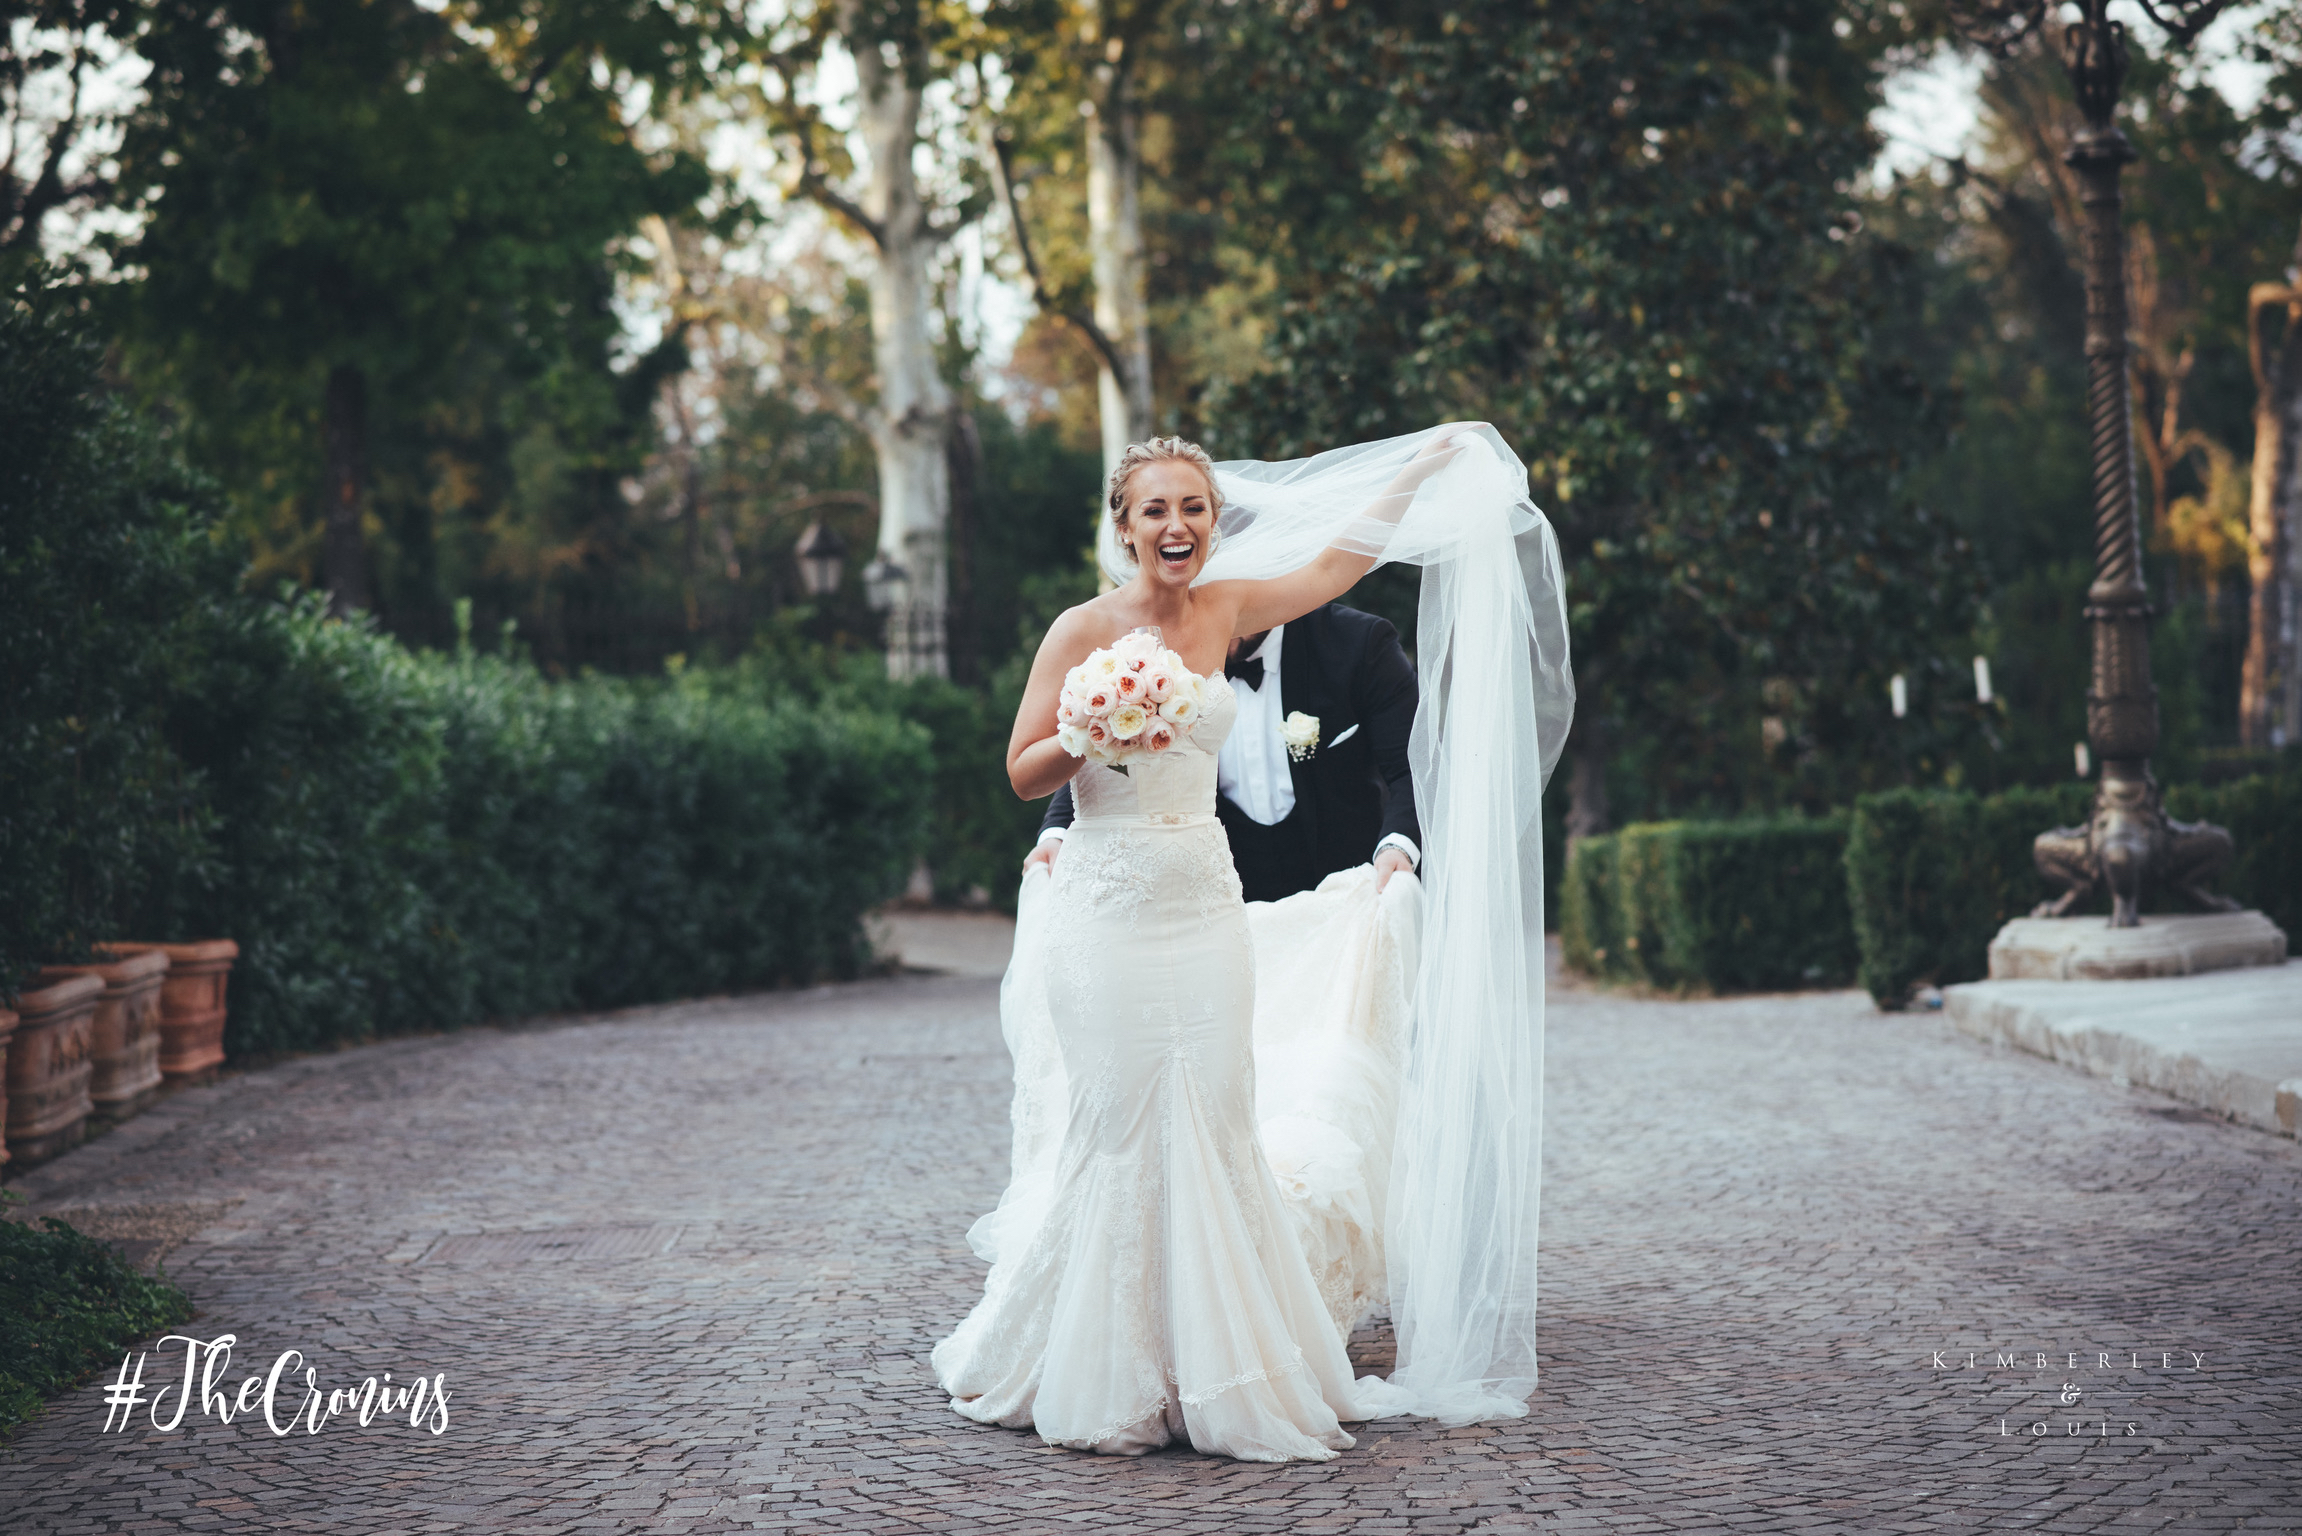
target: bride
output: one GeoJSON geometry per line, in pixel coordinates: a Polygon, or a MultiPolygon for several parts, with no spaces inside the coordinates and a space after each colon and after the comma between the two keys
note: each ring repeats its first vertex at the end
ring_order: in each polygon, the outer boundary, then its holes
{"type": "Polygon", "coordinates": [[[1009,746],[1009,776],[1026,800],[1072,785],[1079,814],[1054,875],[1027,877],[1001,1012],[1017,1072],[1013,1182],[969,1239],[993,1265],[980,1304],[932,1356],[957,1412],[1079,1449],[1135,1455],[1186,1437],[1198,1451],[1260,1461],[1323,1460],[1354,1444],[1342,1423],[1410,1411],[1457,1423],[1521,1413],[1534,1383],[1534,1257],[1540,1105],[1540,790],[1562,742],[1572,699],[1555,547],[1517,460],[1490,426],[1459,424],[1285,464],[1216,464],[1178,438],[1131,446],[1113,475],[1101,557],[1120,586],[1058,618],[1040,647],[1009,746]],[[1221,672],[1230,640],[1287,622],[1340,595],[1383,559],[1424,566],[1418,645],[1424,693],[1411,744],[1429,880],[1428,929],[1416,944],[1412,876],[1379,897],[1366,870],[1248,915],[1214,809],[1216,755],[1238,705],[1221,672]],[[1074,758],[1056,738],[1063,677],[1091,653],[1146,625],[1209,682],[1198,729],[1165,755],[1118,771],[1074,758]],[[1352,1379],[1344,1341],[1361,1313],[1388,1297],[1400,1352],[1392,1379],[1352,1379]],[[1352,970],[1356,982],[1257,1001],[1257,975],[1352,970]]]}

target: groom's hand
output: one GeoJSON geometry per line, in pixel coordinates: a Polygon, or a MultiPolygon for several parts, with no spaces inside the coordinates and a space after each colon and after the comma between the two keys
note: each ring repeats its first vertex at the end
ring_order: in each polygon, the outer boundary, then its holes
{"type": "Polygon", "coordinates": [[[1035,866],[1046,868],[1051,875],[1056,855],[1061,846],[1061,840],[1052,838],[1035,847],[1023,863],[1023,870],[1026,874],[1035,866]]]}
{"type": "Polygon", "coordinates": [[[1376,874],[1378,894],[1382,892],[1393,875],[1403,871],[1412,871],[1414,866],[1406,854],[1396,847],[1388,847],[1378,851],[1372,863],[1376,874]]]}

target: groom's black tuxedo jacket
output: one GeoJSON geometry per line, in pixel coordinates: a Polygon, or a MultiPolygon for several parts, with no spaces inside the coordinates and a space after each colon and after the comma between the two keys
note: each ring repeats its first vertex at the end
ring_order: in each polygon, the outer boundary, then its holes
{"type": "MultiPolygon", "coordinates": [[[[1372,615],[1331,603],[1286,624],[1279,662],[1283,712],[1302,711],[1320,720],[1320,746],[1307,760],[1290,762],[1296,805],[1275,827],[1255,823],[1225,796],[1218,795],[1216,811],[1230,841],[1245,900],[1272,900],[1315,887],[1327,874],[1370,861],[1380,839],[1397,832],[1421,844],[1408,761],[1408,742],[1418,701],[1417,678],[1392,624],[1372,615]],[[1356,724],[1358,730],[1339,745],[1329,746],[1356,724]]],[[[1056,793],[1041,827],[1069,827],[1075,814],[1069,785],[1056,793]]]]}

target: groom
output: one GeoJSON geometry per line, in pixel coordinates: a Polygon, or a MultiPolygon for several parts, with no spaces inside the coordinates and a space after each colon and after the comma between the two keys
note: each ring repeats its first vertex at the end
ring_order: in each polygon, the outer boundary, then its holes
{"type": "MultiPolygon", "coordinates": [[[[1227,833],[1246,901],[1270,901],[1313,888],[1332,872],[1373,861],[1379,889],[1398,871],[1419,865],[1419,832],[1408,760],[1408,741],[1419,698],[1415,673],[1390,622],[1331,602],[1265,634],[1234,638],[1226,668],[1239,698],[1239,716],[1219,752],[1216,812],[1227,833]],[[1316,719],[1316,744],[1299,756],[1290,753],[1282,723],[1297,713],[1316,719]]],[[[1030,863],[1052,863],[1076,812],[1068,784],[1053,797],[1030,863]]]]}

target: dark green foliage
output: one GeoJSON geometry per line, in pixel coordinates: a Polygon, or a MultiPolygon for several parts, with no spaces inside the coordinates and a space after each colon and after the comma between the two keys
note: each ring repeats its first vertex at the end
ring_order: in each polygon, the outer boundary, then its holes
{"type": "Polygon", "coordinates": [[[558,1008],[601,1007],[856,972],[867,961],[860,914],[899,889],[920,845],[930,773],[983,777],[986,705],[958,690],[927,713],[962,749],[931,760],[896,700],[717,690],[701,677],[553,682],[518,658],[411,653],[364,621],[331,621],[316,595],[274,604],[238,595],[238,560],[212,536],[213,500],[97,390],[90,351],[37,293],[0,310],[0,592],[0,674],[7,688],[0,754],[0,984],[102,937],[237,939],[228,1050],[240,1055],[558,1008]]]}
{"type": "Polygon", "coordinates": [[[2233,862],[2214,889],[2264,913],[2291,937],[2302,934],[2302,765],[2291,750],[2279,771],[2213,787],[2184,784],[2169,788],[2164,799],[2170,815],[2182,820],[2203,820],[2226,827],[2236,844],[2233,862]]]}
{"type": "Polygon", "coordinates": [[[934,798],[925,851],[939,901],[964,901],[981,892],[1011,911],[1017,894],[1022,861],[1033,845],[1045,803],[1019,801],[1008,778],[1005,756],[1021,689],[985,691],[929,680],[891,687],[891,703],[904,719],[923,729],[936,748],[929,782],[934,798]]]}
{"type": "MultiPolygon", "coordinates": [[[[1883,1008],[1900,1008],[1922,982],[1945,986],[1986,976],[1988,944],[2003,925],[2051,894],[2036,872],[2031,846],[2040,831],[2081,821],[2091,804],[2092,786],[2075,782],[2047,789],[2021,788],[1986,797],[1958,791],[1896,790],[1860,798],[1850,819],[1649,823],[1577,842],[1562,883],[1560,928],[1565,959],[1576,970],[1615,981],[1734,990],[1859,980],[1883,1008]]],[[[2237,841],[2237,857],[2217,888],[2294,932],[2302,913],[2302,774],[2290,770],[2211,788],[2179,785],[2166,794],[2170,815],[2224,825],[2237,841]]],[[[2146,896],[2145,912],[2182,911],[2167,892],[2146,896]]]]}
{"type": "Polygon", "coordinates": [[[106,399],[97,382],[97,351],[53,294],[0,295],[0,871],[0,997],[9,996],[28,965],[81,957],[88,942],[114,936],[142,865],[196,838],[200,828],[164,736],[163,701],[194,660],[189,645],[210,593],[230,586],[232,563],[206,533],[215,493],[169,458],[154,438],[106,399]]]}
{"type": "Polygon", "coordinates": [[[2019,788],[1986,798],[1959,791],[1895,790],[1858,799],[1846,852],[1847,892],[1861,954],[1860,981],[1882,1007],[1900,1008],[1922,980],[1945,985],[1986,975],[1988,943],[2005,921],[2025,913],[2048,893],[2036,872],[2030,848],[2039,831],[2076,822],[2086,814],[2092,787],[2074,782],[2050,789],[2019,788]]]}
{"type": "Polygon", "coordinates": [[[0,1218],[0,1436],[35,1414],[43,1398],[80,1383],[93,1372],[113,1366],[124,1348],[192,1315],[186,1295],[165,1280],[144,1277],[105,1246],[52,1216],[35,1225],[0,1218]]]}
{"type": "Polygon", "coordinates": [[[115,260],[141,277],[107,292],[130,378],[184,422],[187,452],[226,481],[265,578],[317,576],[332,375],[362,386],[337,447],[357,484],[378,607],[411,634],[441,628],[440,574],[483,580],[505,566],[595,589],[639,533],[617,482],[641,467],[657,385],[686,361],[680,328],[620,372],[616,277],[636,261],[624,241],[646,217],[688,218],[710,179],[689,154],[639,145],[623,106],[643,83],[664,103],[677,96],[715,13],[679,14],[650,0],[573,0],[540,11],[487,0],[445,14],[412,0],[156,1],[144,10],[133,46],[152,66],[118,152],[117,202],[141,215],[115,260]],[[477,560],[461,545],[477,535],[494,546],[477,560]]]}
{"type": "Polygon", "coordinates": [[[230,1050],[278,1049],[367,1034],[385,1017],[406,1027],[396,995],[429,961],[428,902],[417,878],[439,771],[441,729],[422,707],[414,660],[363,625],[327,622],[316,596],[286,607],[243,601],[224,610],[205,642],[207,662],[177,693],[170,712],[170,743],[198,778],[211,832],[187,857],[155,863],[135,919],[136,937],[167,939],[229,936],[242,947],[231,983],[230,1050]]]}
{"type": "Polygon", "coordinates": [[[1646,823],[1578,842],[1565,875],[1561,932],[1567,961],[1578,969],[1613,980],[1722,991],[1765,990],[1844,982],[1854,973],[1855,949],[1840,876],[1848,827],[1844,819],[1780,818],[1748,821],[1646,823]]]}
{"type": "Polygon", "coordinates": [[[1425,7],[1379,0],[1347,7],[1206,7],[1199,15],[1210,96],[1257,109],[1211,111],[1206,175],[1224,194],[1223,214],[1270,267],[1278,304],[1262,371],[1216,384],[1201,407],[1220,450],[1277,458],[1455,417],[1491,420],[1523,453],[1565,555],[1579,688],[1576,754],[1619,759],[1617,804],[1644,813],[1842,804],[1855,789],[1926,771],[1980,724],[1952,706],[1980,584],[1964,540],[1907,487],[1910,470],[1945,440],[1948,404],[1913,359],[1897,319],[1916,301],[1925,276],[1909,248],[1865,233],[1848,189],[1877,151],[1865,123],[1879,84],[1862,44],[1835,37],[1833,7],[1812,0],[1488,3],[1425,7]],[[1908,674],[1920,718],[1892,719],[1886,679],[1908,674]]]}
{"type": "Polygon", "coordinates": [[[899,889],[917,849],[924,810],[913,791],[928,771],[921,733],[886,711],[741,697],[695,676],[649,681],[587,678],[554,684],[523,661],[472,654],[414,656],[366,626],[332,622],[310,601],[247,615],[233,636],[235,665],[215,668],[181,712],[186,756],[204,775],[218,832],[208,861],[172,871],[150,900],[155,932],[226,932],[242,943],[228,1046],[235,1053],[306,1048],[332,1039],[571,1008],[600,1008],[854,973],[867,961],[860,914],[899,889]]]}
{"type": "MultiPolygon", "coordinates": [[[[1858,800],[1846,856],[1847,888],[1862,956],[1860,980],[1882,1007],[1902,1007],[1921,982],[1946,985],[1985,977],[1988,945],[2001,926],[2052,894],[2036,872],[2032,848],[2037,835],[2053,826],[2078,824],[2089,812],[2093,787],[2076,781],[2050,789],[2017,789],[1986,797],[1951,791],[1892,791],[1858,800]]],[[[2226,826],[2237,842],[2236,859],[2216,889],[2263,911],[2291,933],[2302,916],[2302,774],[2289,771],[2217,787],[2177,786],[2166,795],[2170,815],[2226,826]]],[[[2145,893],[2145,913],[2184,910],[2166,892],[2145,893]]],[[[2107,899],[2099,894],[2086,912],[2107,912],[2107,899]]]]}
{"type": "Polygon", "coordinates": [[[1618,979],[1628,975],[1617,891],[1621,842],[1615,833],[1582,838],[1573,844],[1561,884],[1559,927],[1563,956],[1568,966],[1586,974],[1618,979]]]}
{"type": "Polygon", "coordinates": [[[920,803],[910,812],[924,829],[920,852],[928,864],[938,901],[965,902],[987,896],[994,905],[1013,911],[1023,859],[1032,847],[1045,803],[1018,800],[1007,776],[1006,749],[1031,657],[1028,651],[1010,658],[986,689],[969,688],[938,679],[891,682],[878,656],[837,657],[819,648],[771,643],[711,677],[710,686],[739,698],[805,698],[817,707],[900,719],[914,728],[932,750],[903,792],[920,803]]]}

